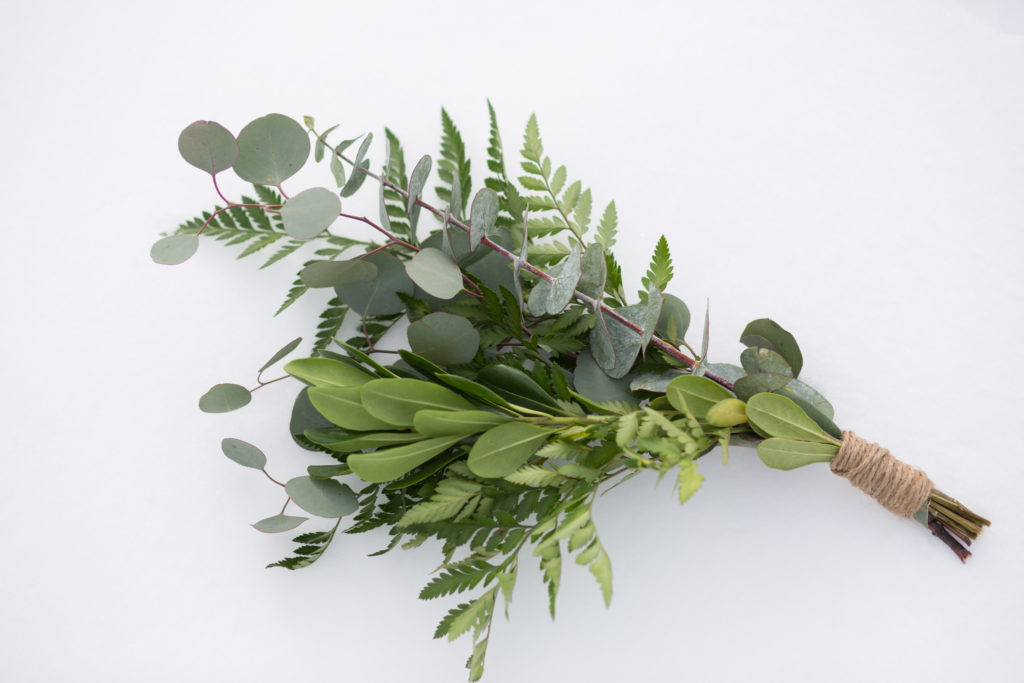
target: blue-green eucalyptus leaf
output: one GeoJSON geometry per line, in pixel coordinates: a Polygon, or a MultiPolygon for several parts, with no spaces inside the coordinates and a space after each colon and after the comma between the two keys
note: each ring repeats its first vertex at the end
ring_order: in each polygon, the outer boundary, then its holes
{"type": "Polygon", "coordinates": [[[194,255],[198,249],[199,243],[198,234],[178,234],[161,238],[152,246],[150,254],[154,262],[163,265],[177,265],[186,261],[194,255]]]}
{"type": "Polygon", "coordinates": [[[534,287],[528,300],[527,308],[532,316],[556,315],[564,309],[572,299],[578,283],[581,277],[581,254],[579,244],[574,244],[570,253],[565,259],[549,269],[548,274],[553,280],[540,279],[534,287]]]}
{"type": "Polygon", "coordinates": [[[741,353],[741,364],[748,374],[763,373],[768,373],[784,375],[792,377],[792,371],[788,363],[781,355],[767,348],[749,347],[741,353]]]}
{"type": "Polygon", "coordinates": [[[251,525],[262,533],[279,533],[292,530],[294,529],[309,519],[308,517],[292,516],[281,514],[263,519],[251,525]]]}
{"type": "Polygon", "coordinates": [[[367,260],[353,259],[338,261],[316,261],[303,268],[299,273],[299,277],[303,284],[311,288],[336,287],[345,285],[370,282],[378,275],[378,266],[367,260]]]}
{"type": "Polygon", "coordinates": [[[251,400],[251,394],[248,389],[240,385],[228,383],[215,385],[199,399],[199,409],[207,413],[218,413],[231,412],[247,405],[251,400]]]}
{"type": "Polygon", "coordinates": [[[302,341],[302,337],[298,337],[290,342],[280,349],[258,370],[260,374],[295,350],[302,341]]]}
{"type": "Polygon", "coordinates": [[[412,281],[430,295],[445,300],[453,298],[462,288],[462,274],[460,268],[450,257],[439,250],[427,247],[420,250],[405,265],[406,273],[412,281]]]}
{"type": "MultiPolygon", "coordinates": [[[[349,197],[356,193],[365,181],[367,174],[359,169],[367,169],[369,165],[366,156],[373,138],[373,133],[367,133],[359,147],[348,179],[340,191],[340,197],[349,197]]],[[[342,150],[355,140],[349,140],[339,145],[336,153],[341,154],[342,150]]]]}
{"type": "Polygon", "coordinates": [[[664,294],[664,301],[656,327],[657,334],[666,341],[673,344],[678,344],[684,341],[691,319],[690,310],[682,300],[671,294],[664,294]]]}
{"type": "Polygon", "coordinates": [[[630,393],[630,382],[627,378],[615,379],[608,376],[598,365],[590,352],[584,351],[578,356],[573,378],[574,390],[587,399],[596,403],[613,401],[636,402],[636,398],[630,393]]]}
{"type": "Polygon", "coordinates": [[[318,137],[316,139],[314,146],[314,161],[319,162],[323,159],[326,146],[324,141],[326,140],[330,133],[339,127],[339,124],[335,124],[327,129],[318,137]]]}
{"type": "Polygon", "coordinates": [[[818,391],[804,382],[798,379],[793,379],[779,392],[792,398],[794,395],[807,402],[823,415],[830,420],[834,419],[834,409],[830,402],[818,391]]]}
{"type": "Polygon", "coordinates": [[[471,205],[470,238],[470,250],[475,250],[483,238],[487,236],[494,227],[497,219],[499,208],[499,198],[497,192],[486,187],[477,192],[471,205]]]}
{"type": "Polygon", "coordinates": [[[733,390],[738,398],[748,401],[752,396],[765,392],[773,392],[782,388],[792,380],[791,374],[761,372],[744,376],[733,383],[733,390]]]}
{"type": "Polygon", "coordinates": [[[428,179],[433,159],[428,155],[424,155],[417,163],[410,174],[407,204],[407,214],[409,218],[410,234],[415,234],[421,207],[416,201],[420,199],[428,179]]]}
{"type": "MultiPolygon", "coordinates": [[[[590,334],[590,344],[594,357],[598,364],[610,377],[618,379],[625,376],[631,369],[641,349],[642,335],[610,316],[604,314],[600,307],[595,307],[595,325],[590,334]]],[[[645,320],[645,311],[643,305],[632,305],[616,309],[616,313],[633,323],[642,327],[645,320]]]]}
{"type": "Polygon", "coordinates": [[[644,333],[641,340],[641,350],[645,351],[647,346],[654,334],[660,315],[663,304],[663,295],[661,290],[657,285],[652,283],[647,292],[647,301],[643,311],[644,316],[643,325],[644,333]]]}
{"type": "Polygon", "coordinates": [[[758,347],[770,349],[780,354],[787,362],[791,368],[793,377],[798,377],[803,365],[802,354],[794,337],[777,323],[770,319],[764,318],[755,320],[748,324],[741,335],[740,342],[749,347],[758,347]]]}
{"type": "Polygon", "coordinates": [[[244,127],[238,137],[239,154],[234,164],[235,173],[244,180],[258,185],[277,186],[293,175],[305,164],[310,152],[310,143],[308,135],[301,125],[289,117],[279,114],[270,114],[253,121],[244,127]]]}
{"type": "Polygon", "coordinates": [[[411,350],[433,362],[444,366],[457,365],[471,362],[476,355],[480,344],[480,335],[469,320],[461,316],[436,311],[410,324],[407,333],[411,350]]]}
{"type": "Polygon", "coordinates": [[[361,315],[392,315],[406,310],[406,304],[397,296],[398,292],[412,296],[415,284],[409,278],[401,261],[389,253],[383,251],[367,256],[363,260],[374,264],[378,269],[378,275],[368,282],[356,283],[348,283],[335,288],[340,299],[353,311],[361,315]]]}
{"type": "Polygon", "coordinates": [[[579,291],[599,301],[603,298],[607,275],[607,263],[603,248],[600,244],[594,243],[587,246],[581,258],[581,277],[577,287],[579,291]]]}
{"type": "Polygon", "coordinates": [[[286,484],[285,490],[291,498],[300,508],[313,515],[329,518],[338,518],[354,512],[358,507],[355,493],[346,485],[340,483],[333,479],[318,480],[308,476],[301,476],[289,480],[286,484]]]}
{"type": "Polygon", "coordinates": [[[243,466],[259,470],[261,470],[266,466],[267,460],[266,456],[260,449],[249,443],[235,438],[224,438],[221,445],[223,453],[230,459],[243,466]]]}
{"type": "Polygon", "coordinates": [[[229,131],[218,123],[210,121],[196,121],[184,129],[179,136],[178,146],[181,156],[191,165],[213,175],[232,167],[239,154],[238,142],[229,131]]]}
{"type": "Polygon", "coordinates": [[[337,194],[325,188],[315,187],[303,191],[289,199],[280,209],[285,231],[296,240],[309,240],[323,232],[337,219],[341,211],[341,203],[337,194]]]}

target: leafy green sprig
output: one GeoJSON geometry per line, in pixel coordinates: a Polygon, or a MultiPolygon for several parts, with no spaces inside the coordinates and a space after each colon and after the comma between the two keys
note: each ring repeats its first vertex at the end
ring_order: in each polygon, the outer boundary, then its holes
{"type": "MultiPolygon", "coordinates": [[[[470,680],[481,677],[498,598],[509,608],[524,548],[531,546],[549,590],[552,617],[565,559],[589,567],[606,602],[611,598],[611,564],[593,521],[596,495],[646,470],[672,477],[681,503],[689,499],[704,481],[696,462],[718,446],[727,460],[730,442],[754,446],[765,465],[784,470],[833,459],[843,439],[829,401],[798,377],[804,361],[794,336],[770,319],[755,320],[743,331],[741,366],[708,362],[709,317],[706,313],[698,354],[686,341],[691,312],[683,301],[664,291],[674,275],[667,239],[659,239],[635,303],[629,304],[614,256],[618,218],[614,202],[608,202],[591,243],[586,241],[593,205],[591,193],[546,155],[536,117],[531,116],[524,134],[518,186],[510,178],[494,108],[489,105],[488,178],[471,199],[471,165],[455,122],[443,109],[438,194],[442,209],[423,198],[434,161],[425,154],[409,170],[399,138],[385,128],[385,156],[378,173],[370,168],[372,133],[329,144],[335,125],[320,133],[310,116],[305,126],[275,113],[247,124],[237,138],[214,122],[195,122],[180,135],[179,148],[186,161],[210,174],[223,207],[216,207],[157,242],[151,254],[157,263],[178,264],[194,254],[201,234],[244,247],[242,257],[287,238],[265,267],[311,242],[319,247],[303,267],[282,309],[313,288],[334,290],[317,330],[312,357],[289,361],[284,370],[303,384],[293,407],[290,428],[296,444],[329,455],[333,464],[309,465],[306,474],[281,483],[266,472],[267,457],[252,444],[225,438],[223,453],[243,466],[263,471],[287,496],[279,513],[253,524],[266,533],[291,531],[309,518],[285,514],[291,504],[312,515],[335,520],[331,530],[299,534],[293,556],[271,565],[295,569],[314,563],[337,536],[343,516],[353,515],[347,534],[386,528],[391,539],[378,554],[435,540],[441,543],[443,562],[420,596],[424,599],[482,591],[445,614],[434,636],[471,635],[470,680]],[[310,134],[315,161],[327,161],[336,188],[315,187],[289,196],[282,187],[310,155],[310,134]],[[377,180],[378,218],[344,212],[340,201],[358,192],[367,177],[377,180]],[[258,199],[231,203],[221,193],[216,176],[229,168],[254,186],[258,199]],[[383,238],[377,244],[330,232],[338,219],[366,224],[383,238]],[[380,339],[400,320],[408,320],[408,349],[380,349],[380,339]],[[358,333],[347,341],[336,338],[347,315],[358,315],[358,333]],[[421,239],[421,210],[439,221],[421,239]],[[363,250],[357,258],[342,258],[352,246],[363,250]]],[[[959,554],[988,522],[936,490],[917,518],[959,554]]],[[[216,384],[199,402],[203,411],[224,412],[249,404],[253,391],[285,378],[263,381],[262,374],[299,347],[296,339],[263,364],[254,390],[236,384],[216,384]]]]}

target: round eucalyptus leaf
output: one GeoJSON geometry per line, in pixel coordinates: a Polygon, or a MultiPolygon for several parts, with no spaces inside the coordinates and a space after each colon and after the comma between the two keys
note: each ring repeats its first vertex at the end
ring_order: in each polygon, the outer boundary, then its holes
{"type": "Polygon", "coordinates": [[[608,376],[598,365],[589,351],[583,351],[579,355],[574,373],[573,383],[576,391],[585,398],[598,403],[609,401],[616,401],[635,402],[636,398],[630,392],[630,382],[629,378],[615,379],[608,376]]]}
{"type": "Polygon", "coordinates": [[[232,167],[239,153],[239,146],[233,135],[225,128],[216,122],[206,121],[196,121],[184,129],[179,136],[178,143],[179,152],[188,163],[212,175],[232,167]]]}
{"type": "Polygon", "coordinates": [[[287,493],[296,504],[305,511],[317,516],[331,518],[341,517],[355,511],[358,507],[355,493],[347,486],[340,483],[333,479],[320,480],[307,476],[301,476],[289,480],[285,487],[287,493]]]}
{"type": "Polygon", "coordinates": [[[302,340],[302,337],[298,337],[290,342],[280,349],[260,368],[258,372],[261,373],[282,359],[296,349],[302,340]]]}
{"type": "Polygon", "coordinates": [[[333,192],[323,187],[315,187],[303,191],[288,200],[280,210],[285,230],[290,236],[298,240],[309,240],[324,231],[337,219],[341,209],[340,198],[333,192]]]}
{"type": "Polygon", "coordinates": [[[299,276],[303,284],[311,288],[334,287],[348,284],[369,282],[377,276],[378,272],[377,266],[366,260],[353,259],[341,261],[316,261],[307,266],[300,271],[299,276]]]}
{"type": "Polygon", "coordinates": [[[470,363],[476,355],[480,342],[480,335],[469,320],[464,317],[443,312],[436,312],[428,315],[410,324],[407,333],[409,344],[413,352],[443,366],[470,363]]]}
{"type": "Polygon", "coordinates": [[[401,261],[391,254],[381,251],[366,257],[364,260],[374,264],[378,269],[378,275],[369,282],[344,284],[336,287],[336,292],[341,300],[355,312],[360,315],[390,315],[405,311],[406,306],[397,295],[398,291],[411,296],[414,290],[414,284],[409,278],[401,261]]]}
{"type": "Polygon", "coordinates": [[[255,184],[273,186],[279,186],[282,181],[292,176],[305,164],[310,152],[310,143],[308,135],[301,125],[289,117],[279,114],[270,114],[251,122],[243,128],[238,137],[239,154],[234,164],[235,173],[242,179],[255,184]]]}
{"type": "Polygon", "coordinates": [[[259,521],[251,525],[256,529],[264,533],[278,533],[293,530],[309,518],[307,517],[291,516],[279,514],[259,521]]]}
{"type": "Polygon", "coordinates": [[[462,290],[462,274],[458,265],[448,256],[438,249],[428,248],[422,249],[410,260],[405,263],[405,269],[410,279],[426,292],[431,295],[441,299],[451,299],[462,290]]]}
{"type": "Polygon", "coordinates": [[[192,234],[181,234],[179,235],[171,235],[160,239],[152,246],[150,255],[154,262],[164,265],[175,265],[185,262],[195,254],[199,245],[198,235],[192,234]]]}
{"type": "Polygon", "coordinates": [[[245,387],[235,384],[226,383],[215,385],[199,399],[199,407],[203,412],[212,413],[219,413],[230,412],[245,406],[251,401],[251,393],[245,387]]]}
{"type": "Polygon", "coordinates": [[[679,298],[670,294],[664,294],[662,307],[656,327],[657,334],[665,340],[671,343],[678,343],[683,341],[690,323],[691,315],[687,305],[679,298]]]}
{"type": "Polygon", "coordinates": [[[222,440],[222,450],[227,457],[240,465],[251,468],[261,470],[266,466],[267,459],[264,453],[258,448],[247,442],[233,438],[226,438],[222,440]]]}

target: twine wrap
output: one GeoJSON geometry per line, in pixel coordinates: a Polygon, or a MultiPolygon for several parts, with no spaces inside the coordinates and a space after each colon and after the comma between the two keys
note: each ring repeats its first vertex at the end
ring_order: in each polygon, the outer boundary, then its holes
{"type": "Polygon", "coordinates": [[[894,514],[907,518],[912,517],[927,500],[933,487],[932,482],[924,472],[895,458],[888,450],[875,443],[866,441],[851,431],[842,431],[842,444],[838,453],[830,462],[832,472],[849,479],[851,483],[872,497],[894,514]]]}

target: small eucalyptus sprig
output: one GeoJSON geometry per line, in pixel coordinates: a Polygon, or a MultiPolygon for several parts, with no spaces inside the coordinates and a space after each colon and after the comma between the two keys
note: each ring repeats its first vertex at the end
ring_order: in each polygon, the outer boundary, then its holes
{"type": "Polygon", "coordinates": [[[547,585],[553,617],[564,559],[589,568],[607,604],[612,597],[611,562],[593,521],[596,495],[648,470],[672,479],[681,503],[701,488],[698,460],[719,446],[726,462],[730,445],[755,446],[764,464],[782,471],[824,461],[894,511],[905,508],[961,557],[988,521],[934,488],[923,474],[893,459],[885,450],[835,426],[833,405],[799,377],[804,361],[794,336],[769,318],[754,320],[742,332],[740,365],[708,362],[710,319],[705,313],[698,353],[686,340],[692,316],[685,302],[665,291],[674,274],[668,241],[662,236],[632,304],[611,249],[617,241],[618,215],[614,202],[607,203],[595,227],[592,192],[546,155],[535,115],[526,124],[517,178],[510,177],[494,110],[488,102],[490,129],[485,185],[471,195],[473,177],[460,132],[444,109],[435,192],[441,204],[424,200],[434,161],[425,154],[408,170],[399,137],[385,127],[383,164],[375,172],[369,159],[372,133],[333,144],[310,116],[302,124],[276,113],[252,121],[235,136],[219,124],[199,120],[182,131],[178,148],[186,161],[209,174],[221,202],[152,246],[156,263],[179,264],[194,255],[203,235],[230,245],[244,245],[239,259],[276,246],[264,268],[310,244],[315,246],[277,313],[312,289],[332,290],[309,356],[286,363],[285,375],[265,382],[262,374],[297,350],[302,338],[291,341],[258,370],[254,389],[237,384],[216,384],[198,402],[205,412],[227,412],[249,404],[253,391],[291,377],[300,381],[289,428],[297,445],[333,458],[283,483],[267,473],[267,458],[256,446],[230,437],[221,444],[226,457],[263,473],[286,494],[281,511],[252,525],[265,533],[292,531],[309,517],[286,514],[291,504],[312,515],[333,520],[332,528],[298,535],[294,555],[268,566],[296,569],[316,562],[337,535],[386,528],[391,540],[379,554],[436,539],[442,543],[443,564],[419,596],[424,599],[478,591],[445,615],[434,634],[451,640],[471,632],[470,680],[480,679],[499,596],[508,609],[525,549],[529,547],[547,585]],[[326,162],[335,187],[311,187],[291,195],[282,187],[313,154],[315,162],[326,162]],[[368,177],[377,182],[377,219],[344,211],[343,201],[359,191],[368,177]],[[227,200],[216,179],[229,168],[254,187],[254,197],[227,200]],[[369,226],[380,236],[369,242],[333,232],[340,219],[369,226]],[[407,348],[381,349],[382,338],[400,320],[408,320],[407,348]],[[337,338],[348,317],[357,317],[357,335],[337,338]],[[437,219],[424,231],[420,220],[423,210],[437,219]]]}

